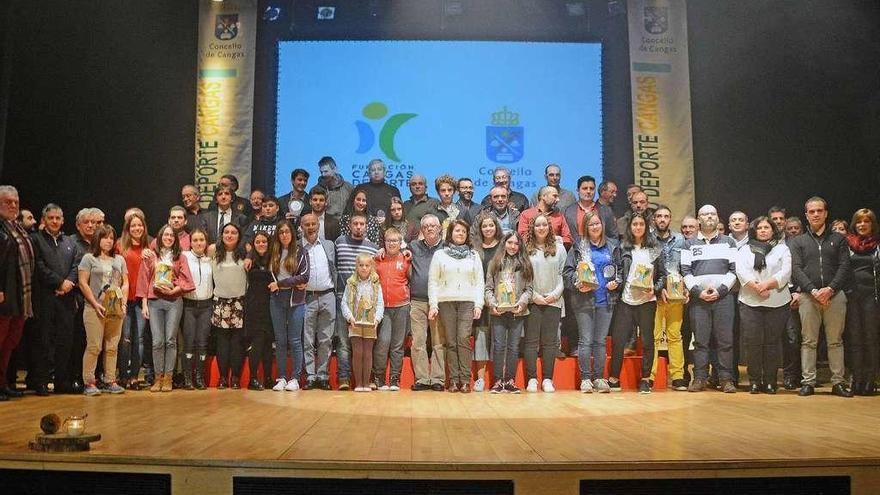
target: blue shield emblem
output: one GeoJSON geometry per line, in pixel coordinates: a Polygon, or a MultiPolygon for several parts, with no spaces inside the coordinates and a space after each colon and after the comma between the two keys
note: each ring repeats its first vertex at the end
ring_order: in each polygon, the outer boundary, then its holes
{"type": "Polygon", "coordinates": [[[648,33],[656,35],[663,34],[668,30],[668,7],[646,6],[644,10],[644,21],[645,29],[648,33]]]}
{"type": "Polygon", "coordinates": [[[220,40],[226,41],[234,39],[237,36],[239,27],[238,14],[226,14],[222,15],[217,15],[215,21],[215,37],[220,40]]]}
{"type": "Polygon", "coordinates": [[[498,163],[515,163],[522,159],[524,155],[524,128],[520,126],[486,126],[486,148],[487,158],[493,162],[498,163]]]}

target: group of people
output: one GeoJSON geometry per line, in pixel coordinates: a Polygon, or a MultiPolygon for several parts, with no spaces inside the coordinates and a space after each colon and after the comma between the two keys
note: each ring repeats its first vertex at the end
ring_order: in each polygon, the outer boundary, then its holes
{"type": "Polygon", "coordinates": [[[246,355],[250,373],[249,390],[330,389],[329,362],[335,351],[338,389],[399,391],[407,335],[417,391],[519,393],[515,378],[518,358],[523,357],[527,392],[554,392],[553,369],[564,335],[578,361],[581,393],[620,391],[623,363],[640,334],[642,351],[638,391],[652,392],[659,348],[665,341],[672,390],[698,392],[714,387],[728,393],[737,391],[740,359],[745,359],[750,393],[776,393],[778,368],[783,367],[783,387],[807,397],[815,392],[821,333],[831,372],[832,395],[874,395],[880,357],[880,252],[876,246],[880,232],[874,211],[860,208],[847,225],[829,225],[827,202],[816,196],[805,201],[806,225],[777,206],[750,221],[743,211],[732,212],[725,226],[712,204],[682,218],[678,233],[673,228],[671,208],[651,203],[638,185],[628,187],[626,213],[617,219],[612,209],[618,185],[583,175],[572,192],[561,186],[561,167],[552,163],[545,168],[546,184],[530,198],[510,188],[510,170],[498,167],[489,196],[475,202],[473,180],[442,175],[433,180],[437,198],[430,197],[425,176],[411,176],[409,200],[386,181],[382,160],[369,163],[369,181],[354,187],[340,176],[331,156],[319,160],[320,179],[308,192],[309,172],[297,168],[291,175],[292,191],[279,199],[255,189],[247,199],[238,196],[235,176],[222,177],[210,208],[202,209],[195,186],[183,186],[180,205],[170,208],[167,220],[151,237],[143,210],[130,208],[118,233],[97,208],[83,208],[75,217],[76,235],[63,233],[64,212],[58,204],[45,205],[39,218],[20,207],[16,188],[0,185],[0,401],[22,396],[10,358],[17,347],[27,368],[26,386],[42,396],[53,393],[116,394],[147,387],[152,392],[206,388],[208,353],[216,355],[220,388],[239,388],[246,355]],[[612,337],[610,366],[606,369],[606,337],[612,337]]]}

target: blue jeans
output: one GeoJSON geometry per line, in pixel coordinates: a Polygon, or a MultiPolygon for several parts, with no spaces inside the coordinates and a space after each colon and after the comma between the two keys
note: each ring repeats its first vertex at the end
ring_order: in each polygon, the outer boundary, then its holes
{"type": "Polygon", "coordinates": [[[336,314],[337,316],[336,321],[335,334],[338,340],[336,349],[337,361],[337,376],[338,380],[349,380],[351,375],[351,347],[348,330],[348,323],[342,316],[341,302],[342,300],[342,293],[337,294],[336,304],[337,304],[336,314]]]}
{"type": "Polygon", "coordinates": [[[176,364],[178,331],[183,313],[183,303],[182,298],[171,301],[163,299],[148,299],[148,305],[152,338],[152,350],[154,366],[156,373],[173,373],[176,364]]]}
{"type": "Polygon", "coordinates": [[[290,290],[282,290],[270,295],[270,312],[276,345],[276,358],[279,378],[284,378],[288,380],[298,380],[302,371],[304,355],[303,350],[303,329],[305,304],[290,306],[290,290]],[[288,367],[287,358],[288,345],[291,349],[293,365],[292,369],[288,367]]]}
{"type": "Polygon", "coordinates": [[[118,363],[120,380],[127,380],[137,378],[144,354],[144,332],[146,323],[141,310],[142,301],[138,297],[135,301],[127,301],[127,313],[123,320],[122,337],[119,346],[119,358],[118,363]]]}
{"type": "Polygon", "coordinates": [[[590,305],[589,306],[573,308],[577,324],[579,336],[578,343],[578,362],[581,378],[593,380],[603,378],[606,358],[606,339],[609,331],[613,310],[608,306],[599,307],[590,305]],[[590,363],[592,357],[592,367],[590,363]]]}

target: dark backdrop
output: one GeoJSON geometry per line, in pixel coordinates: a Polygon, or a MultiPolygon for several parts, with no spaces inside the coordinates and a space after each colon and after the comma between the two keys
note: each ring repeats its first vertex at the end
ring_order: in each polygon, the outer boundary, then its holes
{"type": "MultiPolygon", "coordinates": [[[[138,204],[146,210],[152,231],[165,218],[167,207],[179,200],[179,187],[191,180],[195,118],[197,3],[191,0],[153,0],[147,3],[118,0],[7,0],[0,9],[0,181],[18,186],[24,205],[36,209],[52,199],[67,210],[70,227],[76,210],[87,205],[101,206],[117,226],[125,207],[138,204]]],[[[834,214],[841,216],[864,204],[877,209],[880,186],[880,5],[876,1],[828,2],[821,0],[745,0],[737,2],[691,0],[688,5],[694,147],[698,203],[714,202],[724,214],[741,207],[753,215],[775,202],[800,213],[803,199],[815,193],[828,197],[834,214]]],[[[625,15],[610,13],[605,0],[586,1],[587,17],[568,17],[565,1],[462,0],[462,15],[447,15],[443,0],[278,1],[283,13],[276,22],[263,22],[259,31],[255,104],[254,184],[268,186],[274,177],[274,116],[275,40],[279,38],[348,38],[604,40],[604,162],[606,176],[624,185],[632,179],[628,63],[625,15]],[[314,20],[317,3],[339,5],[336,22],[320,23],[314,20]]],[[[563,164],[568,183],[577,178],[576,164],[563,164]]]]}

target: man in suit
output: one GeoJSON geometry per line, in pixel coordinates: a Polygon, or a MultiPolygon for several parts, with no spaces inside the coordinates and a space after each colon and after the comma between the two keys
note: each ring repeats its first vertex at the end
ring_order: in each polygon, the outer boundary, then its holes
{"type": "Polygon", "coordinates": [[[202,228],[206,231],[209,243],[216,243],[222,232],[222,227],[229,223],[234,223],[240,228],[247,223],[247,219],[244,214],[233,208],[233,192],[231,188],[226,186],[219,186],[215,192],[215,203],[218,208],[203,212],[200,216],[202,228]]]}
{"type": "Polygon", "coordinates": [[[333,242],[339,237],[340,233],[339,219],[327,213],[328,205],[328,192],[324,187],[317,185],[310,190],[309,195],[309,205],[310,211],[315,217],[318,222],[318,236],[323,239],[333,242]]]}

